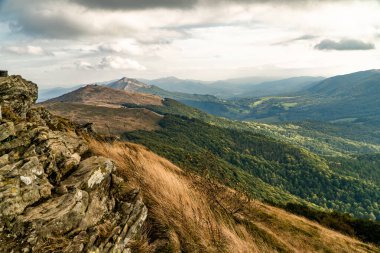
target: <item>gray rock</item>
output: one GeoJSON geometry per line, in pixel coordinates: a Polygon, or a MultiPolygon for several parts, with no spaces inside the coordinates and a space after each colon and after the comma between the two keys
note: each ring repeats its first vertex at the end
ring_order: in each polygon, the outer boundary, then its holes
{"type": "Polygon", "coordinates": [[[22,118],[25,118],[28,111],[37,99],[38,92],[37,85],[24,79],[20,76],[11,76],[0,79],[0,105],[4,113],[4,109],[11,109],[14,113],[22,118]]]}
{"type": "Polygon", "coordinates": [[[8,138],[8,137],[13,136],[16,134],[13,122],[7,122],[5,123],[0,125],[0,142],[8,138]]]}
{"type": "Polygon", "coordinates": [[[114,174],[117,169],[112,161],[104,157],[93,156],[86,154],[86,159],[81,158],[88,150],[86,142],[76,132],[76,125],[61,121],[42,108],[31,108],[37,96],[37,86],[16,75],[2,79],[0,86],[0,104],[5,112],[0,123],[0,252],[130,252],[130,243],[140,232],[148,212],[140,197],[137,189],[125,192],[127,182],[114,174]]]}

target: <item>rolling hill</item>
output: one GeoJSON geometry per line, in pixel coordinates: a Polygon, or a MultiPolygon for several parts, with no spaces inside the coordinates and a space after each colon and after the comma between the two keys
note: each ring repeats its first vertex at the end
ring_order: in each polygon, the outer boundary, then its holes
{"type": "MultiPolygon", "coordinates": [[[[330,217],[332,210],[353,214],[357,217],[368,219],[379,219],[380,215],[377,204],[380,200],[379,192],[380,184],[378,172],[373,170],[380,161],[378,157],[374,156],[368,157],[362,156],[358,158],[341,156],[340,154],[353,154],[354,151],[344,151],[337,147],[346,145],[350,140],[341,138],[334,139],[337,143],[330,146],[336,153],[330,158],[322,156],[311,148],[319,150],[321,146],[316,145],[329,136],[315,138],[315,142],[309,142],[309,150],[303,149],[296,143],[290,141],[293,137],[287,134],[293,128],[294,134],[303,135],[294,127],[289,127],[289,131],[283,128],[257,123],[254,128],[251,123],[237,122],[217,118],[169,99],[164,99],[160,105],[150,104],[135,104],[131,101],[122,105],[128,108],[118,108],[106,107],[110,111],[106,113],[112,115],[111,110],[145,110],[158,115],[165,115],[157,121],[158,128],[152,129],[139,128],[135,129],[120,129],[119,133],[124,141],[128,140],[145,145],[154,152],[166,158],[183,169],[185,174],[189,173],[197,177],[209,179],[215,182],[241,192],[252,198],[285,207],[290,203],[295,203],[313,211],[299,213],[323,223],[318,217],[330,217]],[[327,210],[327,214],[318,214],[322,210],[327,210]],[[359,167],[362,173],[356,173],[359,167]],[[261,127],[266,130],[262,133],[261,127]],[[277,136],[289,136],[281,138],[277,136]]],[[[82,117],[94,118],[97,113],[86,108],[86,102],[81,101],[83,96],[71,95],[70,102],[50,102],[50,104],[61,103],[62,111],[81,111],[82,117]],[[66,106],[74,103],[78,108],[66,106]],[[73,98],[80,99],[73,103],[73,98]]],[[[337,228],[332,222],[327,224],[348,234],[353,234],[343,227],[348,224],[357,224],[349,218],[342,216],[345,225],[337,228]]],[[[371,149],[360,142],[351,141],[352,146],[358,145],[357,150],[371,149]]],[[[101,88],[98,93],[107,92],[109,88],[105,89],[101,88]]],[[[97,93],[97,97],[113,99],[97,93]]],[[[373,146],[371,152],[375,153],[377,147],[373,146]]],[[[125,142],[121,142],[119,148],[123,148],[125,142]]],[[[105,107],[89,105],[100,109],[105,107]]],[[[125,93],[125,91],[113,90],[117,92],[125,93]]],[[[128,153],[132,152],[137,148],[132,148],[128,153]]],[[[105,117],[104,121],[113,120],[105,117]]],[[[124,121],[121,117],[116,121],[124,121]]],[[[104,100],[103,104],[111,103],[104,100]]],[[[316,130],[308,129],[312,133],[316,130]]],[[[109,146],[105,150],[113,149],[109,146]]],[[[87,94],[85,97],[94,97],[87,94]]]]}
{"type": "Polygon", "coordinates": [[[138,105],[153,105],[158,106],[162,105],[162,99],[154,95],[123,91],[97,85],[88,85],[68,93],[56,98],[38,104],[45,107],[54,114],[67,118],[76,123],[80,124],[93,123],[93,127],[99,134],[108,135],[120,135],[126,131],[139,130],[144,130],[151,131],[159,128],[158,122],[162,119],[162,116],[150,110],[142,108],[129,109],[122,106],[125,103],[132,103],[138,105]]]}
{"type": "MultiPolygon", "coordinates": [[[[140,145],[118,141],[110,142],[65,119],[52,115],[43,108],[33,106],[37,96],[37,85],[18,76],[13,76],[0,81],[0,106],[4,109],[0,120],[1,136],[0,154],[1,160],[0,180],[2,201],[0,205],[0,252],[200,252],[294,252],[300,250],[334,252],[377,252],[379,248],[368,242],[377,243],[357,226],[342,228],[337,232],[309,220],[256,200],[249,199],[245,194],[219,184],[211,179],[184,170],[140,145]]],[[[368,226],[375,232],[376,223],[352,220],[368,226]]],[[[339,221],[339,225],[344,226],[350,224],[339,221]]]]}
{"type": "MultiPolygon", "coordinates": [[[[321,77],[311,77],[306,76],[302,77],[295,77],[284,79],[272,80],[274,79],[256,77],[232,79],[209,82],[194,80],[185,80],[174,77],[163,78],[152,80],[141,80],[141,81],[151,85],[153,85],[171,92],[176,92],[192,94],[212,95],[226,99],[231,99],[241,97],[253,97],[268,96],[288,93],[292,93],[304,90],[311,86],[313,84],[324,79],[321,77]]],[[[171,99],[175,97],[167,97],[171,99]]]]}
{"type": "Polygon", "coordinates": [[[330,122],[347,122],[360,124],[370,126],[380,126],[380,117],[378,113],[380,109],[380,101],[378,97],[380,93],[380,74],[379,70],[370,70],[339,76],[332,77],[315,84],[303,91],[291,94],[287,94],[257,98],[243,99],[234,101],[234,105],[241,110],[231,110],[227,113],[219,114],[214,115],[229,117],[233,119],[246,120],[258,120],[266,122],[282,122],[312,120],[330,122]]]}
{"type": "MultiPolygon", "coordinates": [[[[226,180],[226,184],[231,187],[239,186],[256,198],[277,203],[285,203],[292,201],[299,203],[313,203],[321,207],[352,213],[360,217],[366,217],[373,213],[379,215],[374,206],[369,206],[362,201],[376,203],[379,184],[359,175],[353,175],[347,178],[340,171],[334,162],[318,156],[327,150],[332,155],[346,155],[364,152],[378,152],[379,147],[341,138],[331,138],[327,135],[321,136],[314,131],[315,140],[304,143],[303,140],[296,142],[291,141],[296,136],[311,140],[312,134],[284,128],[275,128],[268,125],[254,126],[248,124],[219,119],[171,100],[159,100],[162,104],[134,104],[134,100],[120,104],[129,93],[100,86],[88,86],[46,103],[46,107],[54,113],[73,119],[91,121],[106,134],[117,133],[125,138],[145,145],[183,167],[201,174],[205,172],[202,168],[209,167],[209,162],[214,160],[210,175],[220,180],[226,180]],[[341,190],[342,196],[338,198],[331,193],[341,190]],[[324,137],[336,141],[327,146],[324,137]],[[322,185],[333,192],[321,193],[322,185]],[[318,181],[305,182],[304,178],[313,178],[318,181]],[[194,118],[200,119],[218,126],[213,126],[194,118]],[[117,97],[117,93],[124,99],[113,99],[117,97]],[[331,178],[335,179],[336,184],[331,184],[331,178]],[[353,202],[357,203],[355,207],[348,205],[353,202]],[[208,152],[209,156],[200,155],[208,152]],[[299,147],[305,146],[309,151],[299,147]],[[344,189],[349,186],[350,192],[344,189]],[[127,108],[116,108],[123,106],[127,108]]],[[[132,93],[135,97],[140,93],[132,93]]]]}
{"type": "Polygon", "coordinates": [[[162,100],[160,97],[148,94],[137,93],[127,89],[122,89],[122,91],[107,87],[98,85],[87,85],[87,86],[80,88],[76,90],[55,98],[46,101],[47,103],[54,102],[76,102],[89,105],[100,105],[114,107],[112,106],[120,107],[121,104],[126,103],[130,103],[144,105],[162,105],[162,100]]]}

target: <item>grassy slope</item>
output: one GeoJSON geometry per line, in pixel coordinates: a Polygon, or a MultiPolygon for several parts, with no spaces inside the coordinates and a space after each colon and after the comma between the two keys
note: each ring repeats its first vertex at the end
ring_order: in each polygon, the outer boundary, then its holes
{"type": "Polygon", "coordinates": [[[243,197],[232,190],[207,181],[190,173],[186,173],[166,160],[138,145],[126,143],[118,143],[108,144],[96,142],[91,142],[91,148],[94,153],[108,157],[114,160],[119,170],[119,174],[135,185],[140,187],[149,209],[149,217],[146,234],[137,242],[135,248],[136,252],[301,252],[377,252],[377,248],[327,229],[307,220],[288,213],[280,209],[255,201],[245,201],[243,206],[239,200],[243,197]],[[213,188],[204,188],[213,184],[213,188]]]}
{"type": "Polygon", "coordinates": [[[183,167],[199,173],[209,173],[230,186],[238,185],[255,197],[280,203],[288,200],[282,197],[282,192],[286,192],[321,206],[344,212],[349,212],[359,216],[367,216],[374,211],[376,216],[380,217],[379,211],[373,206],[380,201],[380,187],[377,183],[360,177],[348,176],[328,164],[326,160],[312,153],[267,137],[250,132],[227,129],[209,125],[199,120],[167,115],[160,123],[161,129],[154,132],[138,131],[124,134],[126,139],[143,144],[159,154],[173,161],[183,167]],[[266,185],[251,184],[258,179],[272,186],[277,194],[272,194],[267,190],[266,185]],[[249,174],[248,180],[241,176],[239,172],[244,172],[249,174]],[[203,168],[209,168],[206,172],[203,168]]]}
{"type": "Polygon", "coordinates": [[[154,130],[159,129],[159,122],[163,117],[149,110],[142,108],[129,109],[123,108],[113,108],[76,103],[56,102],[43,103],[43,106],[56,115],[67,118],[76,123],[82,124],[89,123],[93,123],[94,128],[99,134],[106,135],[120,135],[126,131],[141,130],[151,131],[154,130]]]}

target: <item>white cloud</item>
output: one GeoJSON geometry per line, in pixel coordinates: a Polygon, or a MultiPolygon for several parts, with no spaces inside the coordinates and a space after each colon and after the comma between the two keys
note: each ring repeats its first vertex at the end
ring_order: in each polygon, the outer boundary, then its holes
{"type": "Polygon", "coordinates": [[[133,55],[138,55],[142,53],[142,49],[135,40],[129,39],[122,39],[118,41],[108,42],[106,42],[101,44],[97,47],[98,51],[110,53],[121,53],[133,55]]]}
{"type": "Polygon", "coordinates": [[[42,55],[48,55],[49,53],[47,52],[42,48],[38,46],[34,46],[28,45],[26,46],[13,46],[3,47],[2,50],[9,53],[20,55],[33,55],[37,56],[42,55]]]}
{"type": "Polygon", "coordinates": [[[301,3],[288,5],[288,1],[278,0],[218,0],[226,4],[216,4],[211,0],[200,0],[191,8],[159,8],[159,1],[147,0],[137,4],[147,6],[131,10],[125,1],[113,0],[113,2],[123,4],[124,8],[101,8],[108,1],[98,1],[98,6],[76,4],[77,0],[10,0],[5,3],[0,11],[0,39],[3,44],[0,54],[6,67],[20,74],[27,73],[30,78],[42,76],[41,72],[45,69],[50,70],[42,80],[47,84],[54,82],[58,79],[63,83],[76,82],[101,74],[105,76],[119,75],[125,70],[137,77],[152,78],[163,76],[177,76],[186,78],[209,79],[219,79],[260,74],[257,66],[267,66],[265,70],[267,75],[274,73],[295,73],[290,68],[299,71],[299,75],[314,73],[322,76],[354,70],[359,64],[356,59],[360,59],[360,69],[380,67],[380,48],[368,51],[331,51],[327,54],[313,48],[324,38],[331,38],[338,42],[346,37],[379,45],[380,37],[376,37],[380,32],[380,4],[378,0],[356,1],[339,1],[329,0],[319,1],[307,0],[305,5],[301,0],[291,1],[301,3]],[[53,51],[55,57],[32,57],[36,55],[43,55],[53,51]],[[59,71],[65,66],[65,73],[59,71]],[[31,49],[24,45],[33,45],[31,49]],[[19,53],[19,57],[12,56],[19,53]]]}
{"type": "Polygon", "coordinates": [[[142,65],[136,61],[127,58],[123,58],[118,56],[108,56],[103,58],[98,66],[102,69],[107,69],[126,70],[146,70],[146,68],[142,65]]]}
{"type": "Polygon", "coordinates": [[[79,70],[130,70],[139,71],[146,70],[146,67],[145,67],[138,62],[134,60],[117,56],[108,56],[101,59],[100,62],[94,63],[85,60],[81,60],[77,61],[74,63],[75,67],[79,70]]]}
{"type": "Polygon", "coordinates": [[[91,63],[86,61],[80,60],[81,61],[77,61],[74,63],[77,69],[82,70],[92,70],[96,69],[91,63]]]}

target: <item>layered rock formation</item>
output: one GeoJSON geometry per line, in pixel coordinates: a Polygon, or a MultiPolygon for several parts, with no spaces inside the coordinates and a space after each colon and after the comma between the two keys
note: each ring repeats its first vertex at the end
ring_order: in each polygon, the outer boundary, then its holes
{"type": "Polygon", "coordinates": [[[131,243],[139,233],[147,215],[147,209],[138,194],[138,190],[130,188],[127,182],[118,176],[114,163],[105,157],[93,156],[88,150],[86,142],[81,136],[84,130],[65,120],[53,116],[43,108],[31,108],[37,98],[37,86],[16,75],[0,79],[0,236],[0,252],[129,252],[131,243]]]}

